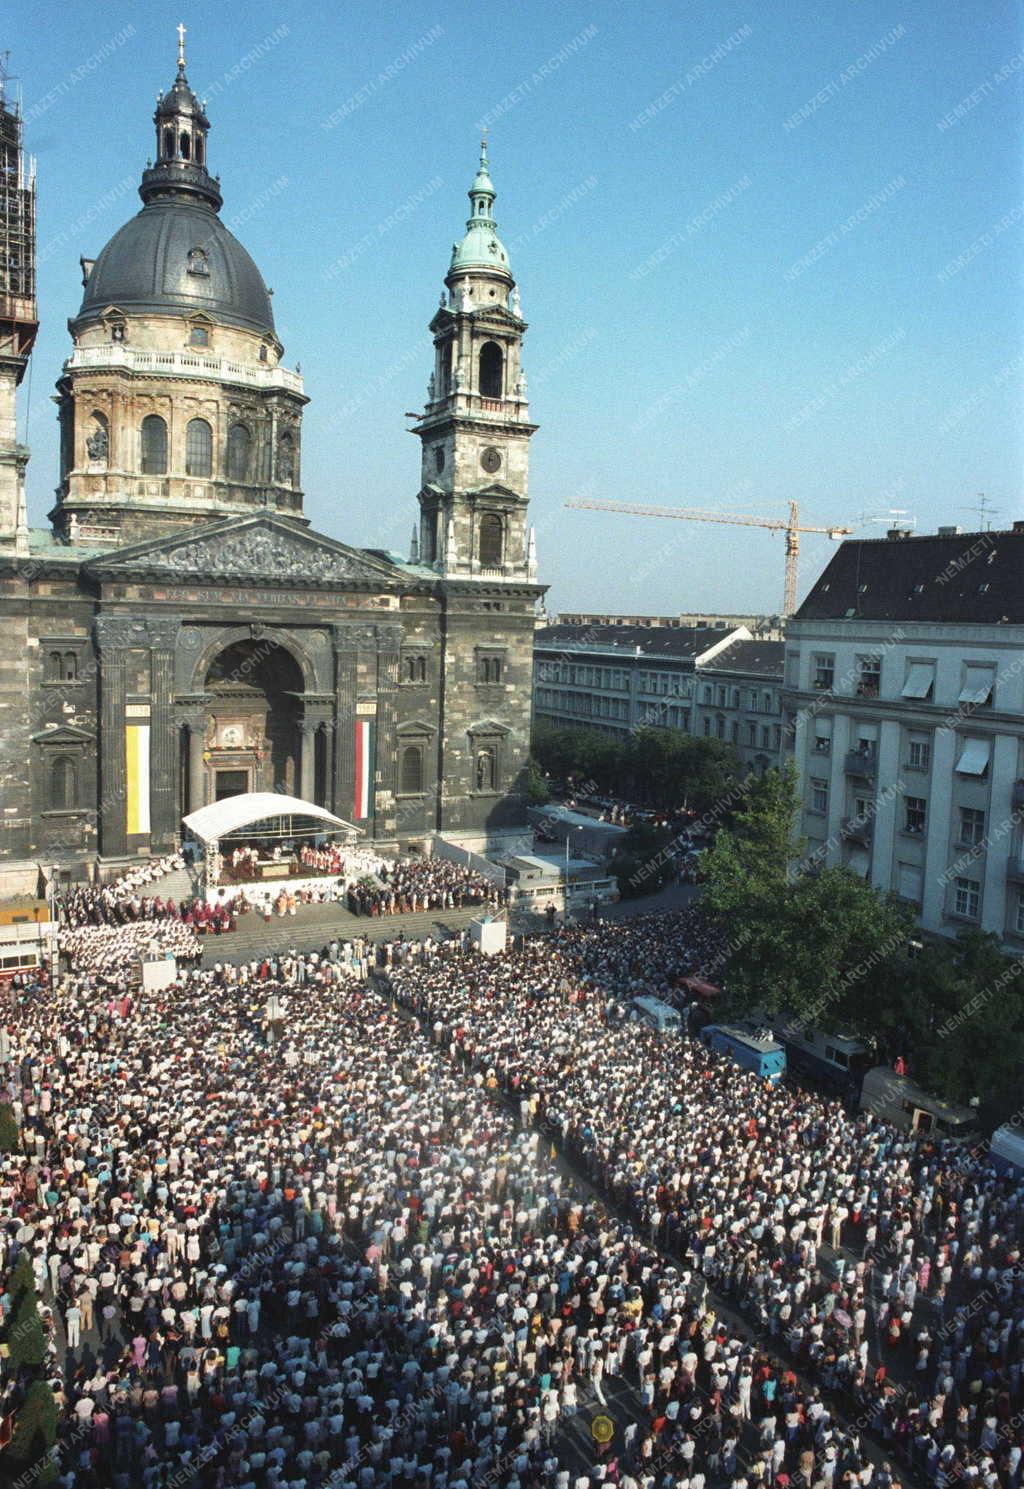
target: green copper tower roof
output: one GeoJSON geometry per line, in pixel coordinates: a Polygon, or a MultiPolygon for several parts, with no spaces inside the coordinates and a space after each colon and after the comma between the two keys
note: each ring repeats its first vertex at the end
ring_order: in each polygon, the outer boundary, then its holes
{"type": "Polygon", "coordinates": [[[471,205],[471,216],[467,221],[467,231],[461,243],[454,245],[450,271],[469,269],[489,269],[512,278],[507,252],[497,236],[496,223],[491,213],[496,193],[490,177],[486,140],[482,140],[478,170],[468,193],[471,205]]]}

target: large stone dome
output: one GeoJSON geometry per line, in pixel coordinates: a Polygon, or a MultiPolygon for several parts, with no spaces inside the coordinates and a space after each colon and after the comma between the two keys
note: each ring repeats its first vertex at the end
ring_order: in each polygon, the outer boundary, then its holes
{"type": "Polygon", "coordinates": [[[176,316],[202,310],[212,319],[270,335],[275,334],[271,300],[260,273],[251,256],[202,199],[179,196],[157,196],[116,233],[102,250],[87,279],[82,305],[74,324],[76,330],[114,305],[126,313],[176,316]]]}

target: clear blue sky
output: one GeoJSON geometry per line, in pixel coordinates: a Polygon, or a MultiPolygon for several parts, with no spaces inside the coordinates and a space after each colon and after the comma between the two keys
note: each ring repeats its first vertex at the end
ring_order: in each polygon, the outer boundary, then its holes
{"type": "MultiPolygon", "coordinates": [[[[1007,523],[1021,511],[1022,30],[1020,6],[1007,0],[859,0],[854,4],[655,3],[381,4],[40,4],[12,10],[6,32],[39,171],[40,315],[30,415],[30,521],[42,525],[57,477],[57,432],[49,396],[69,346],[65,324],[80,303],[79,253],[93,256],[139,204],[133,190],[152,147],[152,104],[174,76],[176,22],[188,25],[189,81],[209,98],[211,168],[221,174],[224,212],[271,285],[287,363],[301,362],[307,390],[303,470],[308,514],[318,528],[354,544],[406,548],[418,482],[418,445],[404,433],[404,411],[421,408],[432,358],[428,328],[454,239],[462,233],[481,120],[489,116],[497,219],[522,290],[533,417],[531,491],[541,570],[553,608],[773,610],[781,601],[782,539],[764,532],[563,510],[573,494],[775,515],[794,497],[806,521],[857,523],[862,515],[907,507],[925,531],[945,522],[974,523],[968,508],[983,490],[1007,523]]],[[[804,539],[802,592],[831,552],[827,538],[804,539]]]]}

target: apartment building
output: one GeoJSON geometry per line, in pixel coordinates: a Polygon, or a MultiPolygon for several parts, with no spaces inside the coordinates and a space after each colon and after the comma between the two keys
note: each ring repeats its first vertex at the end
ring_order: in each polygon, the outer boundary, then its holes
{"type": "Polygon", "coordinates": [[[534,646],[534,718],[565,727],[590,727],[625,734],[644,726],[677,729],[696,736],[718,738],[732,745],[747,768],[760,772],[777,763],[781,746],[783,643],[753,638],[745,626],[719,630],[703,626],[558,625],[536,631],[534,646]]]}
{"type": "Polygon", "coordinates": [[[922,930],[949,937],[965,926],[996,933],[1008,947],[1024,944],[1024,525],[1017,522],[1012,530],[966,534],[949,527],[927,537],[892,531],[886,539],[844,542],[786,629],[784,705],[786,739],[798,769],[807,852],[813,862],[846,865],[882,891],[892,891],[915,908],[922,930]]]}

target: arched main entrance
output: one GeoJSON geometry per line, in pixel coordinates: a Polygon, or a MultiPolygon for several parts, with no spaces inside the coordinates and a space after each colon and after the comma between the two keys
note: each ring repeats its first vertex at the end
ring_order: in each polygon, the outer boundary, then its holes
{"type": "Polygon", "coordinates": [[[287,649],[272,637],[236,640],[214,656],[205,676],[204,800],[211,803],[248,792],[274,791],[295,795],[300,783],[304,681],[300,665],[287,649]]]}

